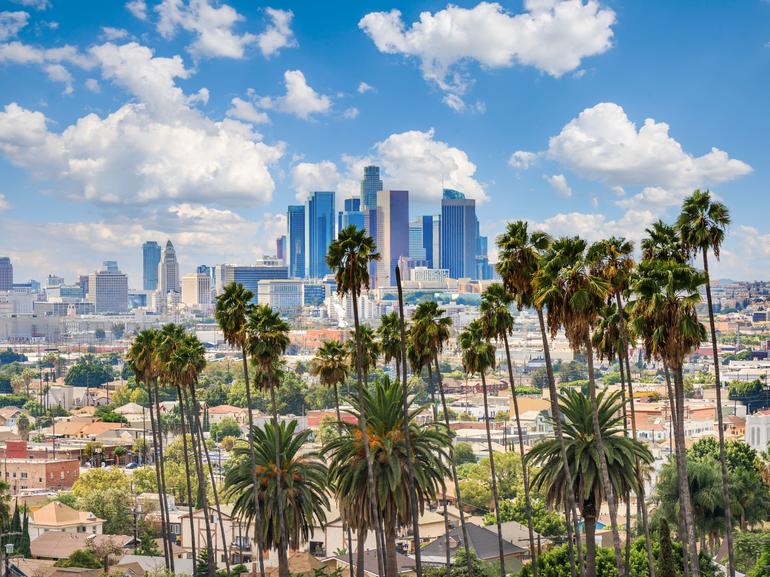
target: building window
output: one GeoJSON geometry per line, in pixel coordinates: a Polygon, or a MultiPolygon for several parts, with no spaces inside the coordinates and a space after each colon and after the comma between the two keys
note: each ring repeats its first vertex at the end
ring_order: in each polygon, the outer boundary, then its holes
{"type": "Polygon", "coordinates": [[[28,473],[26,472],[21,472],[20,477],[22,479],[27,479],[28,477],[28,473]]]}
{"type": "Polygon", "coordinates": [[[60,471],[60,479],[63,480],[64,480],[65,476],[65,474],[63,470],[61,473],[60,471]]]}

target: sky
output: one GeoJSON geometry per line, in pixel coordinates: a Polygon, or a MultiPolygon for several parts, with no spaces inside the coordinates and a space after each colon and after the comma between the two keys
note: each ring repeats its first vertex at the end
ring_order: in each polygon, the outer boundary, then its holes
{"type": "Polygon", "coordinates": [[[285,207],[303,201],[312,190],[337,190],[338,203],[358,192],[363,165],[380,164],[386,188],[410,190],[411,217],[438,212],[442,187],[455,188],[476,199],[482,234],[495,238],[508,220],[523,219],[555,235],[625,236],[638,243],[651,221],[675,219],[682,199],[696,188],[707,188],[730,209],[733,221],[714,276],[744,280],[770,279],[770,1],[544,0],[490,2],[275,2],[200,0],[0,0],[0,256],[11,256],[17,282],[57,274],[70,281],[115,259],[134,287],[141,287],[141,243],[172,239],[184,274],[201,264],[246,263],[275,252],[275,237],[285,233],[285,207]]]}

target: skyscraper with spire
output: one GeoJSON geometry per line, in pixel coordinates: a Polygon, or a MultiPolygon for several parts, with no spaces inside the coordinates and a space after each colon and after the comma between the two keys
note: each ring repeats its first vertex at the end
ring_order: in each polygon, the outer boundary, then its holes
{"type": "Polygon", "coordinates": [[[180,283],[179,268],[174,247],[171,241],[168,240],[162,253],[160,261],[158,265],[158,290],[162,299],[170,292],[180,293],[180,283]]]}

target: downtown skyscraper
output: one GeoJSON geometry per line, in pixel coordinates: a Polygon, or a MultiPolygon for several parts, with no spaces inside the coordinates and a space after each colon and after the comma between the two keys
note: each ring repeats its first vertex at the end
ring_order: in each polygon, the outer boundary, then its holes
{"type": "Polygon", "coordinates": [[[409,257],[409,193],[405,190],[388,190],[377,192],[377,230],[376,239],[377,249],[381,257],[376,266],[377,275],[375,287],[392,286],[396,283],[395,271],[401,257],[409,257]]]}
{"type": "Polygon", "coordinates": [[[304,278],[306,274],[305,262],[306,258],[305,209],[305,205],[289,205],[287,215],[287,252],[286,259],[288,263],[290,278],[304,278]]]}
{"type": "Polygon", "coordinates": [[[477,235],[478,226],[475,209],[475,199],[466,199],[464,194],[458,191],[450,189],[444,189],[441,205],[441,268],[448,269],[450,278],[468,278],[475,279],[477,275],[476,259],[478,250],[477,235]]]}
{"type": "Polygon", "coordinates": [[[0,257],[0,291],[11,291],[13,288],[13,268],[11,260],[9,257],[0,257]]]}
{"type": "Polygon", "coordinates": [[[306,260],[306,269],[308,278],[321,278],[330,273],[331,271],[326,262],[326,256],[330,245],[335,237],[335,191],[315,191],[308,197],[305,207],[306,260]]]}
{"type": "Polygon", "coordinates": [[[165,295],[170,292],[180,293],[180,282],[179,267],[174,247],[169,239],[162,253],[160,261],[158,265],[158,289],[161,298],[165,298],[165,295]]]}
{"type": "Polygon", "coordinates": [[[364,175],[360,185],[361,210],[371,210],[376,209],[377,203],[377,193],[383,189],[383,182],[380,177],[380,167],[371,165],[364,167],[364,175]]]}
{"type": "Polygon", "coordinates": [[[142,245],[143,265],[143,290],[148,291],[155,291],[158,287],[158,268],[161,257],[161,246],[155,241],[147,241],[142,245]]]}

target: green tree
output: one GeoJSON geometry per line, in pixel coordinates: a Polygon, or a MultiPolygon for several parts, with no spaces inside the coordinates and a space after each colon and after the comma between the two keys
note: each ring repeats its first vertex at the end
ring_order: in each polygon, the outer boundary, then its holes
{"type": "Polygon", "coordinates": [[[241,436],[241,428],[237,421],[231,417],[225,417],[218,423],[211,426],[210,430],[211,436],[216,442],[220,442],[226,436],[236,437],[236,438],[241,436]]]}
{"type": "Polygon", "coordinates": [[[603,461],[606,467],[612,487],[621,494],[627,489],[635,490],[638,479],[635,473],[637,457],[641,463],[648,465],[652,463],[653,457],[645,445],[624,435],[620,410],[620,396],[618,392],[612,394],[602,391],[597,395],[596,404],[605,453],[598,450],[599,443],[594,433],[593,403],[583,395],[573,390],[565,390],[560,399],[561,411],[570,469],[576,472],[574,480],[566,476],[558,441],[551,439],[544,440],[535,445],[526,457],[528,461],[542,468],[533,476],[533,489],[542,492],[550,504],[557,507],[563,504],[567,493],[572,493],[579,504],[585,527],[586,543],[586,573],[592,577],[597,575],[597,552],[595,546],[596,518],[607,495],[598,473],[603,461]],[[612,459],[605,459],[605,455],[611,455],[612,459]]]}
{"type": "Polygon", "coordinates": [[[70,386],[83,387],[99,387],[103,384],[114,379],[113,369],[110,365],[92,355],[86,355],[78,360],[68,371],[65,377],[65,384],[70,386]]]}
{"type": "Polygon", "coordinates": [[[659,549],[657,571],[658,577],[677,577],[677,572],[670,532],[667,520],[664,517],[660,522],[658,531],[659,537],[659,549]]]}
{"type": "Polygon", "coordinates": [[[87,549],[75,550],[67,559],[60,559],[54,563],[54,567],[69,568],[77,568],[102,569],[102,562],[97,558],[93,552],[87,549]]]}
{"type": "Polygon", "coordinates": [[[461,465],[467,463],[476,463],[477,459],[471,445],[469,443],[461,442],[454,445],[454,461],[456,465],[461,465]]]}

